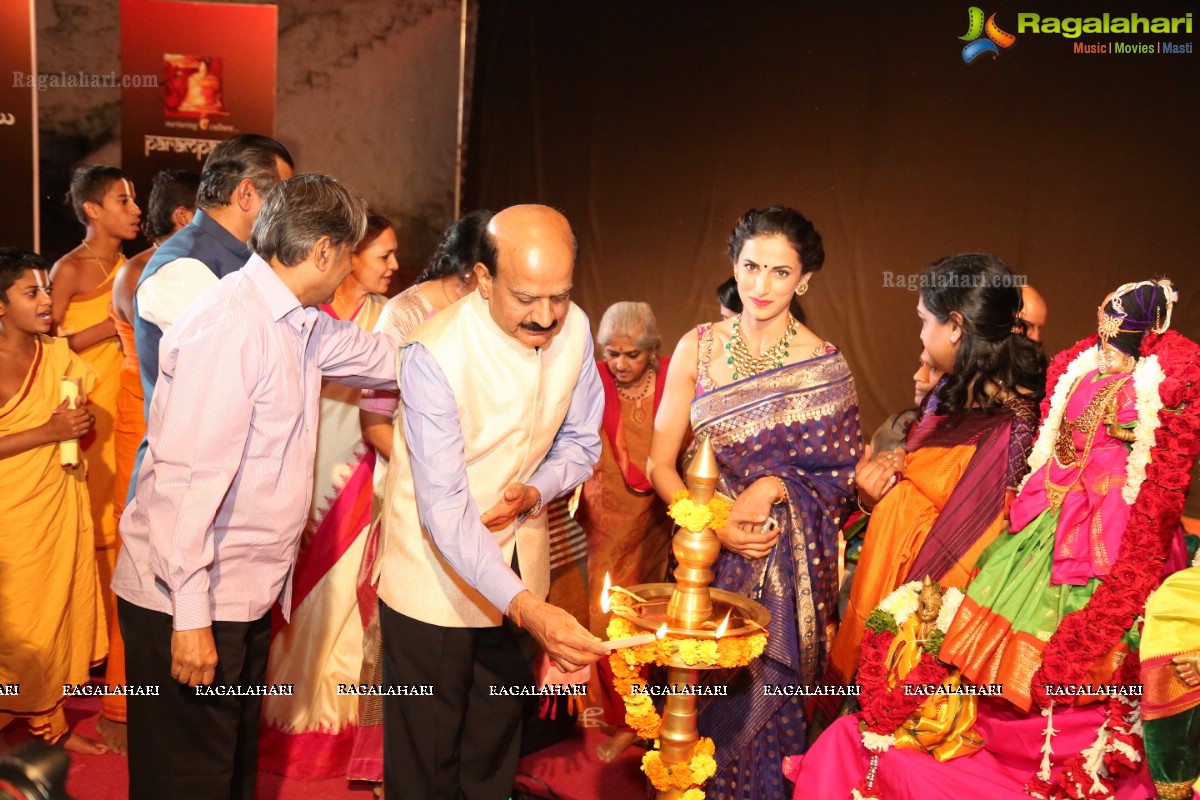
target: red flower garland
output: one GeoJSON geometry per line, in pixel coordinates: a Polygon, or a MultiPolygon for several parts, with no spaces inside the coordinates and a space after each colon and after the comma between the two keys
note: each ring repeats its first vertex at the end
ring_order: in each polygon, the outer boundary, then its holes
{"type": "MultiPolygon", "coordinates": [[[[1148,595],[1162,582],[1162,568],[1181,517],[1191,469],[1200,450],[1200,346],[1173,330],[1160,335],[1148,334],[1141,345],[1141,356],[1157,355],[1164,377],[1159,391],[1165,407],[1160,411],[1152,459],[1133,508],[1118,558],[1085,607],[1065,617],[1046,646],[1043,661],[1031,682],[1031,696],[1041,708],[1052,702],[1045,687],[1086,683],[1085,677],[1092,664],[1114,647],[1144,609],[1148,595]]],[[[1055,358],[1051,370],[1057,379],[1065,370],[1065,365],[1098,338],[1094,336],[1055,358]]]]}
{"type": "Polygon", "coordinates": [[[921,661],[896,686],[889,689],[887,683],[886,655],[896,635],[889,632],[879,632],[867,627],[864,635],[861,660],[857,678],[861,687],[862,717],[868,731],[881,735],[892,735],[926,699],[924,693],[907,691],[905,687],[941,684],[948,672],[947,667],[926,652],[922,653],[921,661]]]}
{"type": "MultiPolygon", "coordinates": [[[[941,684],[948,674],[948,668],[927,652],[922,651],[920,662],[895,686],[889,689],[888,684],[887,654],[897,635],[889,631],[879,631],[867,626],[864,632],[857,678],[860,687],[861,713],[864,731],[883,736],[892,736],[918,708],[927,696],[920,692],[911,692],[907,688],[931,684],[941,684]]],[[[858,797],[864,800],[879,800],[880,796],[874,793],[874,780],[878,762],[879,752],[871,752],[871,764],[866,775],[854,787],[858,797]]]]}
{"type": "MultiPolygon", "coordinates": [[[[1033,779],[1025,787],[1028,795],[1036,800],[1101,800],[1113,797],[1120,781],[1137,772],[1145,759],[1143,737],[1133,731],[1130,709],[1133,704],[1126,703],[1121,697],[1109,698],[1106,719],[1102,726],[1108,729],[1111,740],[1123,743],[1135,752],[1136,759],[1131,759],[1119,749],[1108,747],[1103,755],[1103,765],[1108,775],[1098,777],[1103,788],[1092,791],[1093,778],[1087,771],[1084,756],[1078,753],[1067,761],[1063,771],[1053,784],[1040,778],[1033,779]]],[[[1136,681],[1140,664],[1135,651],[1125,660],[1114,678],[1114,683],[1128,685],[1136,681]]]]}
{"type": "MultiPolygon", "coordinates": [[[[1163,404],[1151,460],[1134,505],[1117,561],[1084,608],[1065,617],[1045,648],[1043,662],[1031,680],[1031,697],[1043,709],[1054,701],[1046,694],[1047,686],[1082,684],[1091,665],[1113,648],[1143,611],[1150,593],[1161,583],[1163,566],[1180,520],[1192,469],[1200,448],[1200,345],[1171,330],[1161,335],[1147,334],[1140,349],[1140,356],[1156,355],[1164,375],[1158,391],[1163,404]]],[[[1100,779],[1105,787],[1094,794],[1082,753],[1071,757],[1054,785],[1037,777],[1025,787],[1031,798],[1087,800],[1110,796],[1118,781],[1137,770],[1139,764],[1111,747],[1104,753],[1104,766],[1109,775],[1100,779]]],[[[1113,739],[1129,744],[1144,761],[1142,737],[1133,732],[1123,700],[1114,696],[1109,702],[1105,725],[1113,739]]],[[[1099,339],[1094,335],[1056,357],[1047,374],[1051,390],[1073,360],[1099,339]]],[[[1139,660],[1136,651],[1125,659],[1112,681],[1126,686],[1137,682],[1139,660]]],[[[1041,409],[1046,416],[1051,391],[1041,409]]]]}

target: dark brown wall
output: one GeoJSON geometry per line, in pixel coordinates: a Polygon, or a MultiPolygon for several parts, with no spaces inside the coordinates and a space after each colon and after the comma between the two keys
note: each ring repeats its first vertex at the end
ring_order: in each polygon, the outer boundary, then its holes
{"type": "MultiPolygon", "coordinates": [[[[638,298],[654,305],[669,349],[688,326],[716,317],[714,289],[730,272],[723,245],[735,218],[748,207],[784,202],[808,214],[825,237],[827,260],[805,302],[813,330],[843,348],[854,368],[868,428],[908,402],[919,348],[915,292],[885,286],[885,273],[917,273],[939,256],[967,250],[994,251],[1043,292],[1051,309],[1045,344],[1051,355],[1094,330],[1096,304],[1119,283],[1166,274],[1182,287],[1175,328],[1200,339],[1197,201],[1200,55],[1088,55],[1072,53],[1072,41],[1057,35],[1018,34],[1014,47],[968,65],[961,58],[968,4],[956,2],[891,3],[579,2],[484,0],[481,16],[466,208],[540,200],[565,210],[582,245],[576,295],[595,323],[610,302],[638,298]]],[[[1017,34],[1016,13],[1024,10],[1059,16],[1132,13],[1134,4],[1037,3],[985,8],[1004,29],[1017,34]]],[[[1083,36],[1078,41],[1194,41],[1195,35],[1083,36]]],[[[1187,3],[1137,3],[1141,16],[1183,14],[1194,9],[1187,3]]]]}

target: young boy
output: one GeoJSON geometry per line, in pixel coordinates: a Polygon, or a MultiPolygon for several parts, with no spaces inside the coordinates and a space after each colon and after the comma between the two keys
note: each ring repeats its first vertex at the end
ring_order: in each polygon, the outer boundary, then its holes
{"type": "Polygon", "coordinates": [[[95,553],[107,619],[116,618],[115,598],[109,588],[119,546],[113,508],[116,461],[114,429],[123,357],[110,313],[113,287],[118,268],[125,262],[120,245],[137,237],[142,214],[135,201],[134,187],[122,171],[113,167],[94,165],[75,170],[68,197],[86,233],[82,243],[56,263],[49,274],[55,289],[51,307],[58,334],[66,338],[71,348],[94,368],[98,381],[88,400],[98,419],[92,435],[82,443],[90,467],[87,478],[95,542],[95,553]]]}
{"type": "Polygon", "coordinates": [[[107,644],[104,628],[97,625],[100,609],[91,517],[82,461],[76,466],[63,466],[60,443],[86,436],[95,420],[85,406],[63,401],[63,381],[78,381],[81,395],[89,392],[95,379],[93,369],[70,349],[66,340],[49,337],[52,326],[50,287],[45,260],[30,251],[0,247],[0,486],[0,519],[4,519],[4,535],[0,537],[0,687],[0,729],[20,717],[34,734],[74,752],[104,753],[104,745],[70,731],[63,709],[64,685],[88,682],[89,666],[102,660],[107,644]]]}

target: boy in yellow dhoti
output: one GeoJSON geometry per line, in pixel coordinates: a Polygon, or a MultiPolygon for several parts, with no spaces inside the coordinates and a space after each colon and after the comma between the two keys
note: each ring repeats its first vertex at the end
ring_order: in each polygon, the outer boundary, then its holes
{"type": "Polygon", "coordinates": [[[116,269],[126,261],[120,246],[138,235],[141,213],[135,201],[134,187],[122,171],[114,167],[94,165],[77,169],[72,178],[69,196],[76,216],[87,231],[80,245],[57,261],[49,274],[53,284],[52,313],[60,335],[96,372],[96,383],[87,400],[96,418],[94,430],[81,444],[88,464],[87,487],[91,508],[97,564],[106,614],[97,621],[107,629],[106,619],[116,619],[115,597],[109,588],[119,548],[113,502],[116,467],[114,428],[123,354],[109,312],[116,269]]]}
{"type": "Polygon", "coordinates": [[[63,466],[69,443],[89,433],[95,420],[86,407],[74,408],[62,401],[64,380],[76,380],[85,395],[95,382],[92,368],[69,349],[67,340],[48,337],[52,324],[46,261],[33,252],[0,247],[0,487],[0,521],[0,687],[0,729],[20,717],[34,734],[76,752],[102,753],[104,745],[70,732],[63,709],[64,684],[87,683],[89,667],[104,658],[107,642],[104,628],[96,623],[101,612],[91,517],[83,463],[76,455],[76,466],[63,466]]]}

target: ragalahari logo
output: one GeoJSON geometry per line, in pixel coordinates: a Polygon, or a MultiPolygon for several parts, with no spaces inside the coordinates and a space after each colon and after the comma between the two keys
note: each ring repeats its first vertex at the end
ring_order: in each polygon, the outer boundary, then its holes
{"type": "Polygon", "coordinates": [[[998,56],[1000,48],[1007,49],[1017,41],[1015,36],[1002,30],[996,23],[994,13],[985,21],[982,8],[971,6],[968,11],[968,32],[959,39],[969,43],[961,50],[964,61],[968,65],[984,53],[990,53],[994,59],[998,56]],[[985,34],[987,38],[979,38],[985,34]]]}

